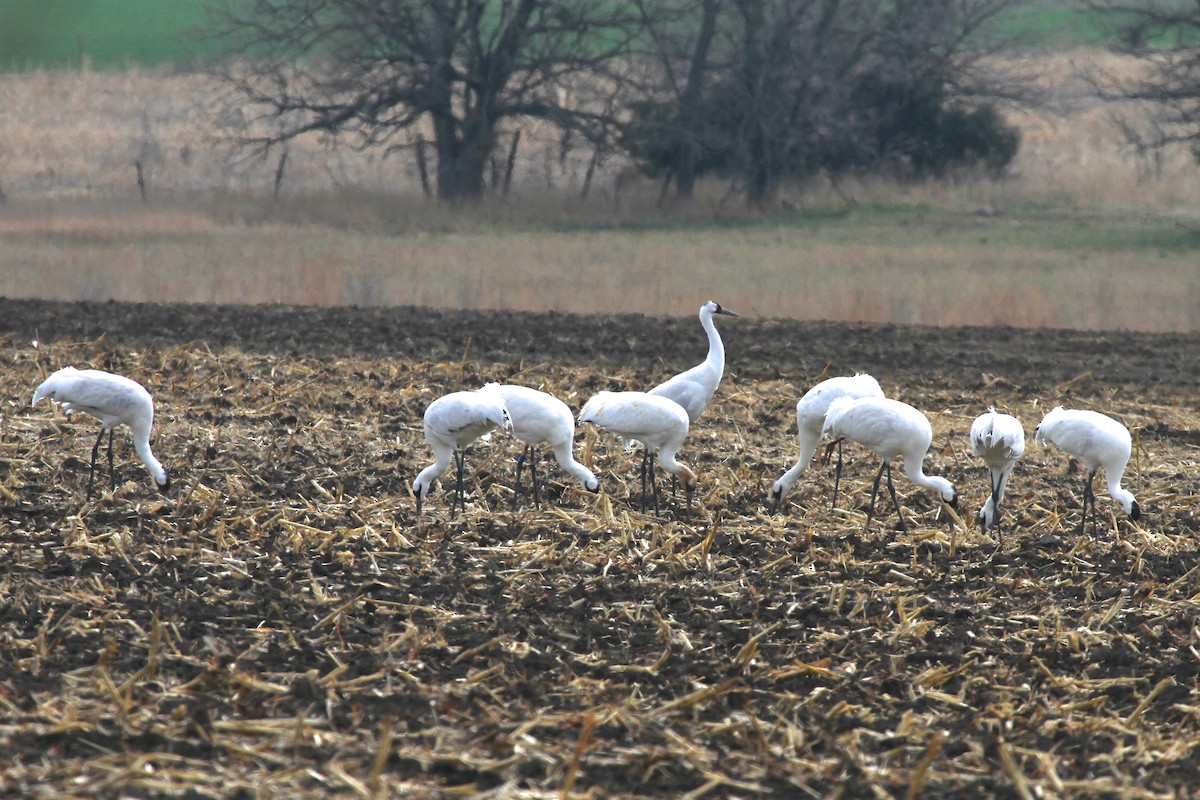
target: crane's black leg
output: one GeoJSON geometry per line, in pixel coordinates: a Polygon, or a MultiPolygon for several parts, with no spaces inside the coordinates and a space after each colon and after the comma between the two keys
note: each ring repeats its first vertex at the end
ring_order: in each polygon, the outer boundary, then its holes
{"type": "Polygon", "coordinates": [[[1003,539],[1003,535],[1000,515],[1001,513],[999,498],[1000,492],[1000,486],[1003,476],[998,476],[992,486],[993,514],[994,512],[993,526],[997,533],[997,551],[1002,547],[1003,539]]]}
{"type": "Polygon", "coordinates": [[[533,495],[536,506],[540,508],[540,502],[538,481],[538,477],[536,468],[537,460],[537,455],[533,447],[529,447],[531,481],[533,489],[533,495]]]}
{"type": "Polygon", "coordinates": [[[92,497],[94,478],[94,473],[100,445],[105,431],[102,427],[92,449],[87,496],[88,500],[92,497]]]}
{"type": "Polygon", "coordinates": [[[654,462],[655,458],[652,452],[649,456],[649,464],[648,473],[653,495],[655,515],[660,516],[660,498],[659,491],[654,470],[654,462]]]}
{"type": "Polygon", "coordinates": [[[463,488],[464,468],[464,455],[462,450],[455,450],[456,479],[456,485],[454,498],[452,500],[451,512],[453,515],[455,508],[456,501],[461,511],[465,511],[465,497],[463,488]]]}
{"type": "Polygon", "coordinates": [[[647,483],[647,468],[649,457],[649,450],[643,450],[643,454],[640,466],[641,505],[641,510],[644,512],[646,508],[648,488],[647,483]]]}
{"type": "Polygon", "coordinates": [[[1098,513],[1096,507],[1096,502],[1093,485],[1095,473],[1094,471],[1088,473],[1084,497],[1084,517],[1081,521],[1081,533],[1086,525],[1087,515],[1087,510],[1090,504],[1092,524],[1092,534],[1096,535],[1098,528],[1098,513]]]}
{"type": "Polygon", "coordinates": [[[835,483],[831,508],[836,508],[837,499],[843,462],[842,445],[845,437],[841,437],[826,448],[826,462],[835,444],[837,448],[838,458],[835,470],[835,483]]]}
{"type": "Polygon", "coordinates": [[[884,470],[888,464],[886,459],[881,464],[880,468],[873,483],[872,493],[868,510],[866,525],[864,529],[868,528],[872,519],[879,487],[884,470]]]}
{"type": "Polygon", "coordinates": [[[897,511],[900,523],[900,529],[902,533],[907,533],[907,527],[894,487],[892,476],[892,472],[890,468],[890,460],[885,462],[887,477],[887,486],[895,507],[897,511]]]}
{"type": "Polygon", "coordinates": [[[116,487],[114,465],[113,441],[115,433],[115,428],[110,428],[109,431],[108,456],[110,472],[110,479],[111,489],[115,492],[116,487]]]}
{"type": "Polygon", "coordinates": [[[518,505],[520,489],[520,481],[522,469],[526,459],[526,454],[529,448],[528,448],[517,458],[516,478],[513,502],[514,508],[518,505]]]}
{"type": "MultiPolygon", "coordinates": [[[[976,518],[980,526],[981,531],[985,531],[989,528],[986,518],[981,516],[977,515],[976,518]]],[[[992,492],[991,499],[994,499],[994,487],[991,469],[984,467],[988,474],[988,482],[990,489],[992,492]]],[[[982,510],[981,508],[980,514],[982,514],[982,510]]]]}
{"type": "Polygon", "coordinates": [[[1087,499],[1091,501],[1092,507],[1092,536],[1096,535],[1096,531],[1099,530],[1100,520],[1099,512],[1096,511],[1096,488],[1093,487],[1096,477],[1096,473],[1087,473],[1087,499]]]}

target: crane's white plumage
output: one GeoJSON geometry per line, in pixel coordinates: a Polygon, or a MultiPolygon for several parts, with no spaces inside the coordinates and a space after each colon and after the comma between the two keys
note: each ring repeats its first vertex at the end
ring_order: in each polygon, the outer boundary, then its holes
{"type": "Polygon", "coordinates": [[[87,496],[91,496],[97,454],[104,432],[109,431],[109,453],[110,481],[115,490],[112,443],[113,430],[117,425],[126,424],[130,427],[134,446],[138,456],[152,476],[159,491],[166,492],[170,487],[169,475],[151,451],[149,441],[154,414],[152,397],[142,385],[132,379],[100,370],[65,367],[48,376],[36,389],[33,398],[33,405],[46,398],[60,404],[66,413],[83,412],[100,420],[102,428],[93,448],[87,496]]]}
{"type": "Polygon", "coordinates": [[[1035,440],[1040,443],[1050,442],[1078,460],[1088,472],[1084,492],[1082,530],[1090,504],[1095,519],[1095,497],[1091,486],[1096,472],[1103,466],[1110,495],[1121,505],[1127,515],[1136,520],[1140,517],[1141,509],[1133,494],[1121,487],[1121,480],[1132,451],[1131,435],[1125,426],[1104,414],[1088,410],[1068,410],[1058,406],[1044,416],[1035,433],[1035,440]]]}
{"type": "Polygon", "coordinates": [[[643,464],[643,482],[648,475],[654,489],[657,509],[657,486],[654,482],[652,471],[655,456],[663,469],[677,477],[684,487],[689,503],[696,486],[696,475],[685,465],[676,459],[676,454],[688,433],[689,425],[688,415],[680,405],[664,397],[643,392],[614,392],[602,391],[590,398],[582,409],[579,418],[580,423],[589,422],[607,430],[624,440],[638,440],[645,449],[643,464]]]}
{"type": "Polygon", "coordinates": [[[690,423],[694,423],[701,415],[711,400],[722,378],[725,364],[725,353],[723,343],[713,321],[713,315],[740,316],[710,300],[700,307],[699,316],[702,325],[707,335],[709,346],[708,354],[704,362],[667,380],[650,390],[650,394],[668,398],[683,407],[687,414],[690,423]]]}
{"type": "Polygon", "coordinates": [[[990,494],[977,516],[983,529],[999,527],[999,508],[1013,468],[1025,449],[1025,433],[1020,421],[1011,415],[999,413],[992,407],[988,412],[976,418],[971,428],[969,436],[973,454],[984,460],[990,475],[990,494]]]}
{"type": "Polygon", "coordinates": [[[826,415],[830,405],[838,398],[883,397],[884,393],[876,379],[866,373],[852,376],[841,376],[827,379],[810,388],[796,404],[796,413],[800,451],[796,463],[774,483],[771,492],[771,511],[776,510],[784,498],[792,489],[809,464],[822,436],[826,415]]]}
{"type": "Polygon", "coordinates": [[[451,508],[453,512],[455,501],[462,500],[463,462],[462,449],[497,428],[512,430],[512,425],[508,411],[501,396],[489,388],[473,391],[460,391],[441,396],[428,405],[424,415],[424,437],[436,456],[434,463],[422,470],[413,482],[412,489],[417,501],[417,511],[421,510],[423,499],[429,494],[434,480],[447,471],[453,461],[456,467],[456,489],[451,508]]]}
{"type": "MultiPolygon", "coordinates": [[[[599,482],[593,472],[575,459],[572,450],[575,431],[575,422],[571,411],[565,402],[545,392],[524,386],[492,383],[483,387],[499,393],[511,419],[513,436],[527,445],[531,456],[530,465],[535,501],[537,497],[536,448],[542,445],[549,445],[561,468],[575,478],[586,491],[598,492],[599,482]]],[[[518,483],[521,463],[518,461],[518,483]]]]}
{"type": "Polygon", "coordinates": [[[957,494],[951,482],[942,477],[925,475],[921,466],[932,441],[932,429],[925,415],[912,406],[890,398],[872,397],[861,398],[843,397],[834,401],[827,409],[823,432],[834,437],[845,437],[866,447],[881,457],[883,461],[875,480],[867,523],[869,524],[881,477],[886,469],[889,480],[889,490],[900,515],[901,529],[907,530],[890,480],[890,459],[896,455],[902,458],[904,471],[911,481],[919,486],[936,492],[941,500],[951,505],[956,505],[957,494]]]}

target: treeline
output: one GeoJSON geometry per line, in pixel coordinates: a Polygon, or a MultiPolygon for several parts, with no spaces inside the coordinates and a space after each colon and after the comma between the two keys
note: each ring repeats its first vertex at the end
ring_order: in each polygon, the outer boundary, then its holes
{"type": "Polygon", "coordinates": [[[662,179],[665,192],[687,197],[703,175],[721,176],[752,205],[768,203],[786,180],[868,173],[912,179],[971,171],[1002,175],[1020,147],[1018,133],[1001,114],[1002,103],[1029,101],[1029,82],[1003,71],[998,19],[1030,4],[1015,0],[353,0],[226,0],[214,10],[212,36],[234,54],[251,54],[221,69],[232,88],[229,136],[265,152],[313,131],[357,147],[414,148],[427,192],[451,203],[506,189],[521,126],[538,119],[558,130],[564,148],[587,144],[598,161],[617,151],[630,155],[645,173],[662,179]]]}

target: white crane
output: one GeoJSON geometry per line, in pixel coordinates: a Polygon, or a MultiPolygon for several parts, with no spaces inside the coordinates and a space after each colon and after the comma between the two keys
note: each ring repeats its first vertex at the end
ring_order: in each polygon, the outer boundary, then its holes
{"type": "Polygon", "coordinates": [[[575,422],[572,412],[565,402],[545,392],[520,385],[489,383],[483,389],[498,392],[506,407],[512,423],[512,435],[526,445],[526,452],[518,458],[516,483],[519,491],[521,469],[528,453],[534,501],[539,503],[536,447],[547,444],[554,453],[560,467],[575,478],[586,491],[595,492],[599,490],[599,482],[593,472],[575,459],[572,450],[575,431],[575,422]]]}
{"type": "Polygon", "coordinates": [[[109,432],[108,456],[111,488],[116,490],[113,449],[114,430],[117,425],[126,424],[130,427],[136,453],[151,475],[159,491],[165,493],[171,486],[169,475],[151,451],[149,441],[154,414],[152,397],[142,385],[127,377],[93,369],[79,370],[73,367],[65,367],[48,376],[36,389],[32,401],[34,405],[46,397],[61,405],[65,413],[83,412],[100,420],[102,426],[92,449],[87,498],[91,498],[98,452],[105,430],[109,432]]]}
{"type": "Polygon", "coordinates": [[[1104,414],[1088,410],[1068,410],[1059,405],[1046,414],[1036,429],[1034,441],[1053,444],[1078,460],[1088,470],[1083,496],[1083,516],[1080,523],[1079,532],[1084,530],[1090,503],[1094,531],[1096,526],[1096,503],[1092,486],[1095,473],[1103,465],[1110,495],[1119,503],[1130,518],[1137,521],[1142,511],[1134,495],[1121,487],[1121,480],[1132,451],[1131,435],[1125,426],[1104,414]]]}
{"type": "Polygon", "coordinates": [[[823,432],[836,437],[845,437],[870,449],[882,458],[882,464],[874,482],[867,521],[869,527],[882,476],[887,471],[887,486],[899,515],[901,531],[907,530],[891,478],[890,459],[897,455],[902,457],[904,473],[917,485],[936,492],[940,500],[952,506],[956,506],[957,498],[954,486],[946,478],[925,475],[921,466],[932,441],[932,429],[926,417],[913,406],[893,399],[872,397],[860,398],[843,397],[834,401],[827,411],[823,432]]]}
{"type": "Polygon", "coordinates": [[[645,506],[647,479],[653,491],[656,515],[659,510],[659,495],[653,472],[655,456],[662,468],[678,478],[683,484],[689,507],[696,484],[696,476],[687,466],[676,460],[676,454],[688,432],[689,422],[687,414],[680,405],[663,397],[642,392],[617,392],[601,391],[586,402],[579,416],[579,423],[591,422],[611,432],[623,440],[638,440],[644,448],[641,470],[643,510],[645,506]]]}
{"type": "Polygon", "coordinates": [[[463,485],[464,462],[463,448],[497,428],[512,430],[511,420],[502,398],[493,390],[482,390],[453,392],[436,399],[427,407],[424,416],[424,437],[436,456],[434,463],[422,470],[413,482],[412,488],[420,514],[424,498],[430,493],[433,481],[447,471],[453,461],[456,467],[456,485],[451,507],[452,514],[456,503],[465,508],[463,485]]]}
{"type": "Polygon", "coordinates": [[[1025,434],[1021,422],[1012,415],[997,412],[994,407],[975,419],[969,433],[973,455],[983,459],[989,471],[991,493],[976,516],[983,530],[994,527],[1003,541],[1000,529],[1000,506],[1014,466],[1025,450],[1025,434]]]}
{"type": "Polygon", "coordinates": [[[673,377],[651,389],[650,394],[668,398],[683,407],[687,414],[690,423],[694,423],[701,415],[711,400],[722,378],[725,364],[725,353],[723,343],[713,321],[713,315],[740,316],[711,300],[702,305],[699,312],[699,318],[708,338],[709,347],[708,354],[704,362],[673,377]]]}
{"type": "MultiPolygon", "coordinates": [[[[714,315],[724,315],[738,317],[737,313],[723,307],[710,299],[700,307],[699,318],[708,340],[709,347],[706,359],[701,363],[667,380],[651,389],[650,394],[667,398],[679,404],[686,411],[690,424],[695,422],[702,414],[711,400],[722,379],[725,363],[724,345],[713,320],[714,315]]],[[[672,492],[676,490],[676,476],[672,474],[672,492]]]]}
{"type": "MultiPolygon", "coordinates": [[[[853,376],[840,376],[823,380],[808,390],[796,404],[796,413],[800,451],[796,463],[774,483],[771,492],[771,512],[777,511],[784,498],[792,489],[809,464],[821,438],[827,411],[832,402],[841,397],[883,397],[884,393],[876,379],[866,374],[857,374],[853,376]]],[[[841,439],[836,442],[838,450],[837,476],[839,480],[842,462],[841,439]]]]}

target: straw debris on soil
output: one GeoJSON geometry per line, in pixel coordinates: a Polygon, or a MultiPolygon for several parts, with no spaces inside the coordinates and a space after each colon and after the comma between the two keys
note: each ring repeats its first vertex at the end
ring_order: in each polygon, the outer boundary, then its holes
{"type": "Polygon", "coordinates": [[[544,388],[577,409],[594,390],[645,387],[702,358],[705,344],[694,315],[677,319],[392,310],[176,307],[0,301],[4,411],[0,433],[0,729],[0,792],[11,796],[346,797],[943,797],[1195,797],[1200,729],[1196,458],[1200,452],[1195,337],[974,328],[954,330],[739,319],[720,326],[729,352],[726,380],[679,456],[700,475],[694,511],[672,500],[660,518],[639,511],[637,458],[601,431],[580,430],[577,449],[603,480],[601,494],[585,494],[542,454],[549,486],[540,508],[511,488],[519,442],[499,435],[469,448],[466,512],[449,514],[446,475],[418,518],[408,485],[431,457],[420,434],[423,408],[440,394],[497,379],[544,388]],[[924,409],[936,433],[926,470],[952,479],[960,492],[959,520],[896,475],[910,533],[897,534],[895,513],[882,499],[871,527],[863,528],[876,459],[853,447],[837,509],[831,509],[832,469],[815,462],[777,515],[767,514],[766,490],[795,458],[794,401],[822,376],[870,371],[890,394],[924,409]],[[1132,522],[1100,490],[1101,530],[1077,534],[1082,473],[1056,450],[1030,445],[1011,482],[1004,548],[969,524],[988,484],[966,441],[972,418],[992,404],[1021,418],[1028,434],[1053,404],[1094,408],[1118,417],[1135,432],[1136,453],[1125,478],[1146,512],[1132,522]],[[142,381],[156,397],[155,452],[173,474],[174,492],[159,498],[125,437],[118,435],[118,489],[84,500],[94,421],[28,403],[40,378],[66,364],[110,369],[142,381]]]}

